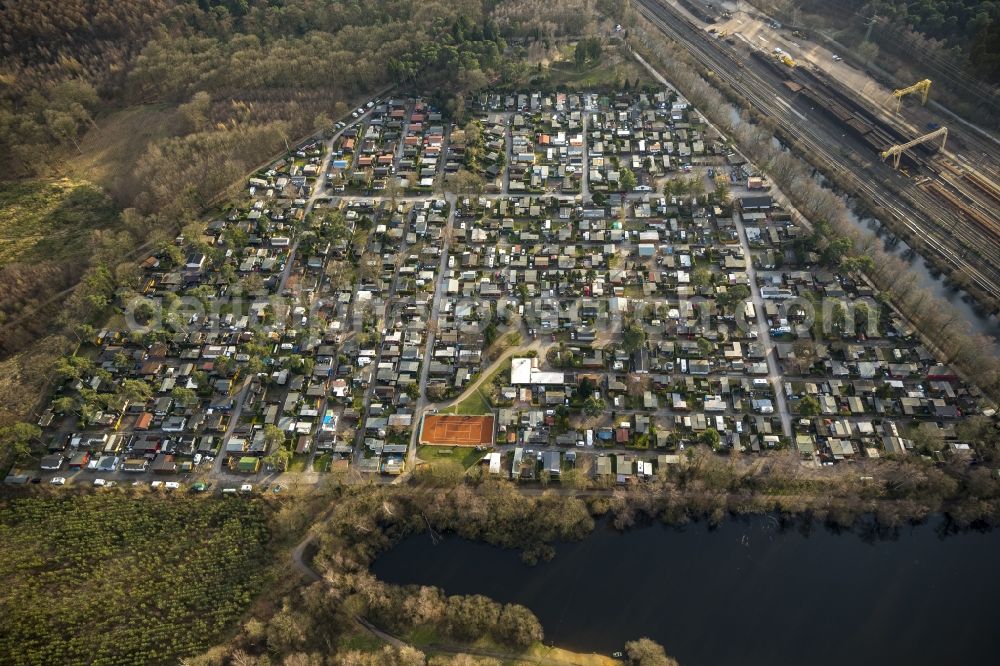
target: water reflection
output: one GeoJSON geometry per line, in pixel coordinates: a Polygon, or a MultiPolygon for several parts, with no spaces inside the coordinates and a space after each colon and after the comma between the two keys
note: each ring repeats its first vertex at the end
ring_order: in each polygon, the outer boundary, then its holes
{"type": "Polygon", "coordinates": [[[845,531],[809,521],[760,515],[727,520],[713,529],[702,522],[679,527],[650,526],[620,534],[603,524],[583,541],[558,545],[555,560],[531,568],[522,564],[517,553],[449,537],[435,546],[426,534],[412,537],[378,559],[373,572],[388,582],[432,584],[451,594],[483,593],[500,601],[521,603],[535,611],[546,630],[546,640],[581,651],[612,652],[631,639],[646,635],[662,643],[685,666],[704,664],[886,664],[993,663],[1000,640],[993,627],[993,602],[1000,590],[995,562],[1000,550],[1000,532],[959,531],[942,518],[924,524],[887,527],[868,519],[845,531]]]}

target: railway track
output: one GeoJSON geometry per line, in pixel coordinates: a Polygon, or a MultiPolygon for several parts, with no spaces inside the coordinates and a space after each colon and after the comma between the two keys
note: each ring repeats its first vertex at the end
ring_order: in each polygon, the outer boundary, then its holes
{"type": "Polygon", "coordinates": [[[857,164],[831,149],[841,143],[840,138],[823,132],[821,123],[813,123],[782,96],[789,87],[763,78],[742,54],[689,22],[671,8],[653,0],[637,0],[634,5],[641,14],[668,37],[683,45],[712,70],[714,75],[731,87],[760,111],[780,121],[785,129],[829,169],[849,181],[852,186],[893,217],[893,221],[918,237],[955,269],[963,272],[976,286],[994,297],[1000,296],[1000,249],[990,233],[979,229],[960,216],[939,196],[925,191],[908,180],[897,183],[911,202],[907,203],[888,193],[878,182],[879,178],[903,178],[887,166],[872,164],[872,174],[859,175],[857,164]],[[970,252],[978,261],[969,261],[970,252]]]}

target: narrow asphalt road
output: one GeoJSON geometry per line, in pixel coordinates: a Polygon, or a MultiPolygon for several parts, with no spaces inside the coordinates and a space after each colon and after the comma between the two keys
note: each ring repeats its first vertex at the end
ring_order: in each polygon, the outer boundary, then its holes
{"type": "Polygon", "coordinates": [[[509,193],[510,175],[510,167],[513,156],[512,127],[513,113],[505,113],[501,115],[505,118],[505,148],[506,162],[504,166],[502,184],[502,195],[506,195],[509,193]]]}
{"type": "Polygon", "coordinates": [[[419,396],[413,412],[414,420],[412,424],[410,445],[408,449],[406,468],[412,470],[416,462],[417,435],[419,428],[419,419],[427,405],[426,390],[429,374],[429,369],[433,355],[436,335],[436,323],[439,317],[441,303],[445,295],[447,281],[446,277],[447,263],[451,239],[454,229],[454,222],[457,197],[453,194],[445,194],[449,205],[449,211],[444,232],[444,242],[439,262],[436,285],[432,298],[432,302],[427,329],[427,337],[421,367],[421,372],[419,382],[419,396]]]}
{"type": "MultiPolygon", "coordinates": [[[[325,144],[325,154],[304,211],[304,218],[308,218],[325,189],[326,180],[330,163],[332,159],[333,147],[336,140],[342,135],[344,131],[360,123],[369,116],[372,110],[368,109],[357,118],[348,123],[342,128],[332,134],[325,144]]],[[[292,269],[299,242],[297,238],[291,247],[288,254],[277,292],[279,294],[283,294],[292,269]]]]}
{"type": "Polygon", "coordinates": [[[589,203],[591,199],[590,188],[590,165],[589,146],[588,129],[589,125],[590,111],[585,109],[583,113],[582,122],[583,147],[582,164],[583,172],[581,178],[581,201],[585,204],[589,203]]]}
{"type": "Polygon", "coordinates": [[[230,417],[227,428],[222,438],[222,444],[213,464],[213,473],[218,475],[222,472],[225,459],[227,458],[226,447],[235,430],[242,412],[247,393],[252,379],[248,375],[244,380],[240,390],[236,398],[236,403],[230,417]]]}
{"type": "Polygon", "coordinates": [[[768,381],[772,386],[775,396],[775,402],[781,422],[783,434],[791,441],[792,435],[791,417],[788,408],[783,385],[782,376],[777,366],[776,355],[767,320],[765,315],[764,304],[759,287],[745,228],[741,217],[734,206],[732,219],[737,229],[746,264],[746,271],[749,279],[752,298],[756,313],[758,336],[763,345],[768,368],[768,381]]]}

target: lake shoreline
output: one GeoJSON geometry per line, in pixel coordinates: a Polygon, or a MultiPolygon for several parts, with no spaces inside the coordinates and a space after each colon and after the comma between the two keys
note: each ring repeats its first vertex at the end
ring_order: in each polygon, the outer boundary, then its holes
{"type": "MultiPolygon", "coordinates": [[[[974,616],[988,605],[992,588],[1000,589],[1000,579],[984,569],[1000,549],[1000,532],[984,528],[957,528],[944,514],[887,529],[869,515],[849,529],[797,516],[737,514],[714,526],[704,519],[677,526],[649,519],[621,531],[609,516],[597,522],[594,529],[579,541],[556,542],[554,560],[529,567],[511,550],[446,534],[432,539],[425,530],[411,534],[374,559],[370,571],[389,585],[431,585],[448,594],[483,594],[504,603],[521,603],[537,615],[549,641],[574,651],[610,653],[637,636],[648,635],[684,664],[785,663],[782,641],[800,624],[807,629],[827,611],[847,623],[839,628],[845,641],[871,651],[869,658],[856,656],[852,663],[879,663],[878,658],[908,656],[913,664],[932,663],[950,650],[962,662],[992,647],[982,627],[963,630],[969,643],[950,646],[933,629],[938,620],[936,605],[946,618],[949,608],[974,616]],[[732,647],[711,639],[723,626],[732,636],[732,647]],[[778,636],[752,629],[757,621],[773,625],[778,636]],[[906,640],[888,630],[885,620],[900,623],[906,640]],[[983,575],[972,587],[962,564],[983,575]],[[765,611],[778,625],[753,615],[765,611]],[[797,609],[791,616],[781,610],[797,609]]],[[[802,654],[818,653],[800,663],[826,664],[845,657],[851,648],[830,643],[828,658],[816,646],[800,645],[794,649],[802,654]]],[[[829,637],[822,635],[787,640],[825,645],[829,637]]]]}

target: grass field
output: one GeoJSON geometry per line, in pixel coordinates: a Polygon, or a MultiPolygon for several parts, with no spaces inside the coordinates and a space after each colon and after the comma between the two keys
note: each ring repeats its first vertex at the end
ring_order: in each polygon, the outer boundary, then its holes
{"type": "Polygon", "coordinates": [[[503,377],[509,379],[512,363],[509,356],[479,384],[478,388],[463,400],[452,406],[441,410],[441,414],[474,415],[490,413],[494,409],[490,396],[498,382],[498,378],[503,377]]]}
{"type": "Polygon", "coordinates": [[[116,193],[125,193],[130,187],[129,176],[134,172],[136,164],[152,141],[174,135],[180,127],[176,107],[165,105],[139,105],[112,112],[98,119],[97,126],[86,133],[81,143],[81,153],[70,158],[64,165],[71,175],[90,180],[116,193]]]}
{"type": "Polygon", "coordinates": [[[294,454],[289,464],[288,471],[291,472],[305,472],[310,456],[309,454],[294,454]]]}
{"type": "Polygon", "coordinates": [[[86,252],[88,244],[82,241],[92,230],[112,227],[117,223],[118,213],[112,201],[98,188],[86,181],[69,179],[48,180],[37,179],[0,184],[0,268],[12,262],[29,262],[70,259],[81,256],[86,252]]]}
{"type": "Polygon", "coordinates": [[[420,446],[417,450],[417,457],[429,465],[455,463],[461,465],[463,469],[467,469],[475,464],[485,456],[486,451],[478,451],[474,448],[468,447],[456,447],[449,449],[445,447],[429,446],[420,446]]]}
{"type": "Polygon", "coordinates": [[[30,179],[0,186],[0,267],[15,260],[59,259],[78,254],[86,244],[74,242],[92,229],[112,226],[117,220],[118,211],[105,192],[110,192],[130,204],[135,183],[130,181],[138,162],[152,141],[176,134],[180,126],[176,107],[165,105],[141,105],[109,113],[98,118],[96,126],[86,132],[81,141],[80,152],[67,157],[59,172],[67,174],[66,179],[30,179]]]}
{"type": "Polygon", "coordinates": [[[314,459],[313,470],[319,472],[325,472],[329,471],[332,461],[332,454],[328,453],[323,453],[314,459]]]}
{"type": "Polygon", "coordinates": [[[539,663],[552,664],[561,664],[577,666],[614,666],[623,663],[604,655],[577,653],[564,649],[537,644],[524,653],[522,663],[535,664],[539,663]]]}
{"type": "Polygon", "coordinates": [[[492,409],[486,397],[478,387],[470,395],[460,402],[452,406],[441,411],[442,414],[467,415],[479,415],[489,413],[492,409]]]}
{"type": "MultiPolygon", "coordinates": [[[[620,661],[602,655],[570,652],[571,651],[538,643],[518,653],[518,657],[506,660],[501,663],[517,666],[532,664],[544,664],[572,666],[612,666],[621,665],[620,661]]],[[[416,628],[404,637],[406,642],[423,650],[429,655],[437,654],[433,645],[442,645],[450,642],[442,638],[434,628],[425,626],[416,628]]],[[[472,650],[495,654],[513,653],[511,648],[488,639],[483,639],[468,645],[472,650]]],[[[439,654],[452,654],[443,652],[439,654]]]]}
{"type": "Polygon", "coordinates": [[[603,54],[599,62],[580,68],[573,61],[573,48],[566,48],[561,59],[552,62],[542,71],[551,86],[583,90],[613,87],[627,81],[632,85],[638,78],[640,85],[656,83],[644,68],[622,51],[619,45],[605,44],[603,54]]]}

